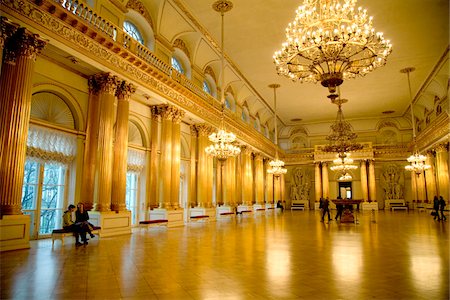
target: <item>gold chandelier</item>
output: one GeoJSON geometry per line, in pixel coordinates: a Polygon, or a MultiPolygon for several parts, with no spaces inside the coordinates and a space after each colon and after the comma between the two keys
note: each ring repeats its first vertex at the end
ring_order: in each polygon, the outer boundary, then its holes
{"type": "Polygon", "coordinates": [[[273,174],[273,176],[278,177],[283,174],[287,174],[287,170],[288,169],[284,168],[285,163],[278,158],[278,143],[277,134],[278,136],[277,128],[277,124],[276,103],[276,89],[280,87],[280,85],[278,84],[271,84],[270,83],[269,88],[273,88],[274,92],[274,110],[275,140],[276,150],[275,159],[269,162],[269,164],[270,168],[266,171],[268,172],[266,173],[273,174]]]}
{"type": "Polygon", "coordinates": [[[385,65],[387,57],[392,52],[392,46],[389,40],[384,40],[383,33],[375,32],[372,22],[373,18],[367,14],[366,9],[359,8],[355,9],[357,0],[344,0],[342,5],[340,0],[304,0],[303,5],[296,10],[296,16],[294,22],[290,23],[286,29],[286,35],[287,41],[282,44],[282,49],[275,52],[273,58],[278,74],[285,76],[295,81],[320,83],[329,89],[330,93],[334,93],[337,87],[346,79],[354,78],[358,75],[363,76],[377,68],[385,65]]]}
{"type": "Polygon", "coordinates": [[[348,152],[359,150],[363,148],[363,145],[355,142],[356,137],[357,139],[357,134],[352,131],[352,127],[350,123],[344,120],[344,116],[342,110],[342,104],[348,102],[348,100],[339,98],[335,95],[330,95],[332,103],[338,105],[338,110],[336,119],[335,123],[331,125],[331,134],[326,137],[327,140],[329,140],[330,144],[326,146],[322,147],[322,151],[327,152],[336,152],[340,158],[345,158],[348,152]]]}
{"type": "Polygon", "coordinates": [[[348,173],[342,173],[342,175],[336,180],[341,181],[348,181],[352,180],[352,176],[348,173]]]}
{"type": "Polygon", "coordinates": [[[405,167],[406,170],[414,172],[418,175],[424,171],[432,167],[426,163],[426,156],[420,154],[418,150],[417,151],[416,141],[415,122],[415,118],[413,110],[413,99],[411,90],[410,77],[410,73],[416,69],[412,67],[408,67],[399,71],[407,74],[409,91],[410,98],[411,100],[410,105],[411,117],[412,119],[413,135],[414,153],[406,160],[411,164],[405,167]]]}
{"type": "Polygon", "coordinates": [[[334,165],[329,168],[333,171],[339,171],[345,174],[350,170],[354,170],[358,168],[356,165],[353,165],[353,159],[349,158],[347,153],[344,153],[345,156],[341,155],[338,154],[338,157],[334,160],[333,161],[334,165]]]}
{"type": "Polygon", "coordinates": [[[225,105],[224,88],[224,13],[230,11],[233,7],[232,2],[225,0],[220,0],[215,2],[212,6],[214,10],[221,13],[221,49],[222,53],[221,60],[221,119],[219,129],[218,131],[209,135],[209,139],[213,144],[204,149],[207,154],[217,158],[219,162],[223,162],[227,160],[228,157],[233,157],[239,154],[241,150],[239,147],[234,145],[236,138],[235,134],[231,132],[227,132],[225,128],[224,115],[225,105]]]}

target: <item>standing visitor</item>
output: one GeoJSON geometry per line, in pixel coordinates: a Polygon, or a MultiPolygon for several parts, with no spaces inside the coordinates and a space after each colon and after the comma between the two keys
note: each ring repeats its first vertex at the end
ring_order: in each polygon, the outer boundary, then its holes
{"type": "Polygon", "coordinates": [[[439,214],[439,200],[437,196],[434,196],[433,205],[433,210],[434,210],[432,214],[433,216],[434,214],[434,219],[435,221],[437,217],[439,222],[440,219],[439,214]]]}
{"type": "Polygon", "coordinates": [[[444,208],[445,210],[446,203],[442,196],[440,196],[439,203],[439,209],[441,213],[440,220],[441,218],[444,222],[446,220],[446,216],[444,214],[444,208]]]}
{"type": "Polygon", "coordinates": [[[321,222],[324,222],[324,218],[326,213],[328,214],[328,221],[330,221],[332,220],[330,215],[329,206],[329,201],[327,197],[323,202],[322,205],[322,217],[321,222]]]}

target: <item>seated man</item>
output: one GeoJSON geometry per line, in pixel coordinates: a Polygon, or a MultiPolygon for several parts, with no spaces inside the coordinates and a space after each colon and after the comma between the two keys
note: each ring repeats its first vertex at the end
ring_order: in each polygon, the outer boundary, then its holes
{"type": "Polygon", "coordinates": [[[282,204],[281,200],[278,200],[277,203],[277,208],[281,208],[281,212],[282,210],[283,212],[284,208],[282,204]]]}
{"type": "Polygon", "coordinates": [[[79,246],[83,244],[79,242],[79,238],[80,234],[84,234],[84,238],[86,236],[86,232],[82,230],[81,226],[76,225],[72,218],[72,214],[75,210],[77,208],[73,205],[71,203],[68,207],[68,210],[64,212],[63,217],[63,226],[64,230],[71,232],[73,232],[76,240],[76,246],[79,246]]]}

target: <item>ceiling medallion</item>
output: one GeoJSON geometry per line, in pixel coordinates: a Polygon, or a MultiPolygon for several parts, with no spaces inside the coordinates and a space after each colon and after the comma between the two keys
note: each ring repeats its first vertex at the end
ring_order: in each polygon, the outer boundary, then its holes
{"type": "Polygon", "coordinates": [[[383,33],[375,32],[372,22],[373,18],[367,14],[367,9],[355,8],[357,0],[345,0],[343,4],[338,0],[304,0],[303,5],[297,8],[295,20],[286,27],[286,37],[287,41],[282,44],[282,49],[275,52],[273,57],[276,68],[278,74],[299,82],[320,82],[323,86],[328,88],[330,93],[335,93],[336,87],[342,84],[343,80],[365,75],[377,68],[385,65],[387,57],[392,52],[392,46],[389,40],[384,40],[383,33]]]}

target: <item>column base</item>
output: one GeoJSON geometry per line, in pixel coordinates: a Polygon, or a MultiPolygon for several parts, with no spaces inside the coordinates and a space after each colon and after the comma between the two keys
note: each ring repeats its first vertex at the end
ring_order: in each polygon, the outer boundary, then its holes
{"type": "Polygon", "coordinates": [[[131,234],[131,211],[122,211],[117,213],[112,211],[106,212],[94,211],[90,211],[89,214],[90,220],[88,221],[96,226],[100,226],[102,228],[99,232],[100,237],[117,236],[115,235],[131,234]]]}
{"type": "Polygon", "coordinates": [[[22,249],[26,249],[30,248],[30,215],[4,215],[0,221],[0,251],[6,251],[22,249]]]}
{"type": "Polygon", "coordinates": [[[168,220],[167,227],[173,227],[184,226],[184,209],[170,210],[163,208],[158,208],[151,210],[149,213],[150,220],[168,220]]]}
{"type": "Polygon", "coordinates": [[[365,210],[379,210],[378,203],[379,202],[363,202],[361,205],[361,209],[364,211],[365,210]]]}

